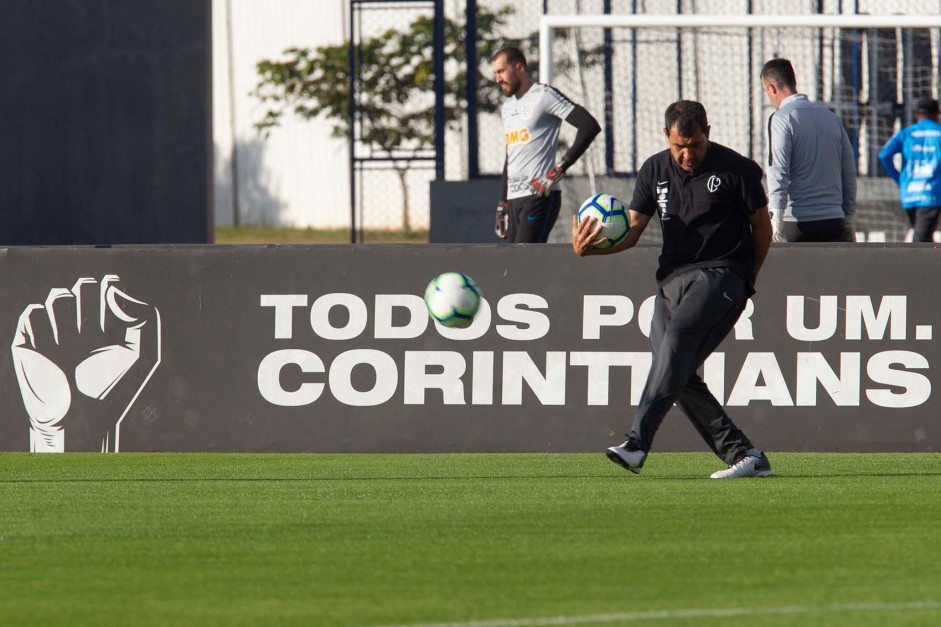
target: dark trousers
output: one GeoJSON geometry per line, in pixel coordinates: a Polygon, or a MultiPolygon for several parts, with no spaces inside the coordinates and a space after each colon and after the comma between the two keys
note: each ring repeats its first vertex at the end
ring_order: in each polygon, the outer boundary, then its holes
{"type": "Polygon", "coordinates": [[[841,218],[799,222],[787,221],[783,222],[783,234],[787,242],[844,242],[845,220],[841,218]]]}
{"type": "Polygon", "coordinates": [[[941,208],[937,207],[919,207],[910,209],[905,212],[909,222],[914,231],[913,242],[933,242],[933,235],[938,223],[941,212],[941,208]]]}
{"type": "Polygon", "coordinates": [[[548,197],[532,196],[508,200],[508,220],[507,243],[546,243],[550,232],[559,214],[561,203],[561,191],[552,191],[548,197]]]}
{"type": "Polygon", "coordinates": [[[726,269],[697,269],[680,274],[660,288],[655,301],[650,337],[653,354],[652,364],[629,437],[637,441],[642,450],[649,451],[658,428],[674,403],[683,411],[712,450],[728,464],[732,464],[753,445],[734,424],[696,371],[733,328],[745,306],[748,295],[746,281],[734,272],[726,269]]]}

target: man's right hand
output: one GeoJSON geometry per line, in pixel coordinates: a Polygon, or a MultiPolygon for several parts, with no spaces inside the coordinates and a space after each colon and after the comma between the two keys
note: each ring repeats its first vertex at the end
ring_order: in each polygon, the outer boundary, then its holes
{"type": "Polygon", "coordinates": [[[495,234],[501,239],[506,239],[508,230],[508,205],[506,201],[503,201],[497,204],[494,229],[495,234]]]}
{"type": "Polygon", "coordinates": [[[857,242],[856,231],[856,214],[845,215],[845,224],[843,240],[845,242],[857,242]]]}
{"type": "Polygon", "coordinates": [[[603,225],[599,222],[594,217],[590,217],[580,223],[577,216],[573,216],[572,233],[572,242],[573,250],[577,255],[582,256],[594,254],[598,252],[596,245],[604,241],[607,238],[600,236],[603,225]]]}
{"type": "Polygon", "coordinates": [[[773,232],[772,239],[772,243],[788,243],[788,241],[784,234],[783,215],[785,210],[782,209],[778,210],[770,210],[769,213],[771,219],[773,232]]]}

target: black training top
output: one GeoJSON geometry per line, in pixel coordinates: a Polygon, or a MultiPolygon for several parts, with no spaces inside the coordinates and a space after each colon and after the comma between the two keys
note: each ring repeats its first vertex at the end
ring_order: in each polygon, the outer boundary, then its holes
{"type": "Polygon", "coordinates": [[[663,243],[656,280],[660,286],[682,272],[697,268],[730,268],[747,280],[753,289],[756,272],[754,244],[751,227],[746,216],[767,205],[767,197],[761,182],[762,171],[757,163],[720,144],[709,142],[704,161],[695,173],[688,173],[677,164],[669,149],[656,154],[645,161],[638,174],[630,208],[649,217],[659,212],[663,236],[663,243]]]}

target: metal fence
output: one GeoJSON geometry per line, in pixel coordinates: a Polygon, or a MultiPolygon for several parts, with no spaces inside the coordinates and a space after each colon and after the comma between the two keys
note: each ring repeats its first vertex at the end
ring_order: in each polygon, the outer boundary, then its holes
{"type": "MultiPolygon", "coordinates": [[[[326,32],[320,18],[324,5],[306,0],[276,0],[264,12],[247,0],[214,3],[214,12],[226,6],[232,13],[214,17],[216,55],[217,223],[231,222],[231,196],[239,196],[241,222],[349,229],[359,241],[426,241],[430,216],[429,183],[441,173],[448,181],[501,174],[505,152],[499,106],[503,99],[491,81],[489,53],[506,44],[520,45],[537,68],[539,20],[546,14],[885,14],[896,13],[938,15],[941,0],[649,0],[387,0],[345,0],[342,10],[329,12],[343,24],[326,32]],[[447,22],[444,90],[449,119],[439,138],[426,113],[435,105],[433,75],[428,72],[430,41],[422,39],[402,63],[421,57],[423,66],[402,104],[401,142],[393,152],[370,143],[363,131],[378,121],[367,107],[359,107],[357,142],[331,136],[325,119],[288,120],[265,141],[251,128],[260,107],[249,95],[258,80],[255,64],[291,46],[323,46],[321,39],[305,39],[302,33],[314,31],[334,44],[356,40],[363,49],[424,28],[438,6],[447,22]],[[222,25],[227,18],[236,35],[227,49],[222,25]],[[465,39],[468,7],[474,8],[469,41],[465,39]],[[234,56],[235,73],[219,64],[234,56]],[[467,58],[475,54],[474,71],[467,72],[467,58]],[[366,10],[351,11],[355,2],[366,10]],[[230,105],[224,94],[235,94],[230,105]]],[[[896,128],[910,121],[913,101],[921,95],[938,93],[939,41],[937,29],[916,33],[881,29],[869,32],[747,32],[731,29],[665,30],[640,33],[626,29],[584,29],[560,32],[553,42],[554,85],[595,114],[604,130],[570,173],[563,211],[571,212],[594,185],[623,195],[629,194],[631,175],[647,155],[662,148],[658,126],[665,106],[679,97],[703,100],[709,111],[715,139],[763,162],[764,126],[769,113],[755,76],[765,58],[782,54],[794,59],[801,91],[836,108],[859,149],[860,204],[874,220],[866,238],[896,241],[904,239],[908,226],[897,206],[897,189],[878,168],[873,154],[896,128]]],[[[564,213],[550,241],[565,241],[567,221],[564,213]]],[[[362,55],[354,72],[361,78],[375,58],[362,55]]],[[[360,97],[376,97],[372,84],[361,83],[360,97]]],[[[573,140],[575,130],[563,124],[562,145],[573,140]]]]}
{"type": "MultiPolygon", "coordinates": [[[[584,198],[598,190],[629,197],[633,175],[647,156],[664,148],[661,132],[663,111],[670,102],[684,97],[705,103],[712,126],[711,138],[765,163],[767,151],[766,124],[771,111],[758,85],[757,73],[764,61],[777,55],[791,58],[797,71],[799,90],[831,107],[843,120],[858,155],[860,219],[860,237],[869,241],[903,241],[909,234],[908,224],[898,205],[897,188],[878,165],[877,152],[898,128],[913,121],[914,106],[921,97],[938,94],[940,41],[937,29],[738,28],[716,27],[643,29],[586,27],[556,30],[552,43],[552,84],[593,112],[602,123],[603,132],[572,170],[561,217],[549,241],[568,241],[568,218],[584,198]]],[[[529,57],[539,59],[538,42],[525,32],[533,23],[533,14],[545,7],[547,13],[572,15],[605,14],[742,16],[747,15],[880,14],[938,15],[941,5],[937,0],[849,2],[793,0],[718,0],[710,2],[651,0],[558,0],[515,4],[515,20],[505,35],[509,39],[530,39],[529,57]]],[[[503,152],[497,115],[480,121],[480,172],[496,174],[502,166],[503,152]]],[[[575,131],[563,124],[562,142],[572,139],[575,131]]]]}

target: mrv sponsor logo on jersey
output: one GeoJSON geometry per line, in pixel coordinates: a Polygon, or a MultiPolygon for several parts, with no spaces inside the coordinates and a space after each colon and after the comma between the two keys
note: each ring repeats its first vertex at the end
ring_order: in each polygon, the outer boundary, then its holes
{"type": "Polygon", "coordinates": [[[531,135],[529,129],[525,127],[519,129],[505,132],[505,142],[507,146],[513,146],[519,144],[527,144],[531,139],[531,135]]]}

